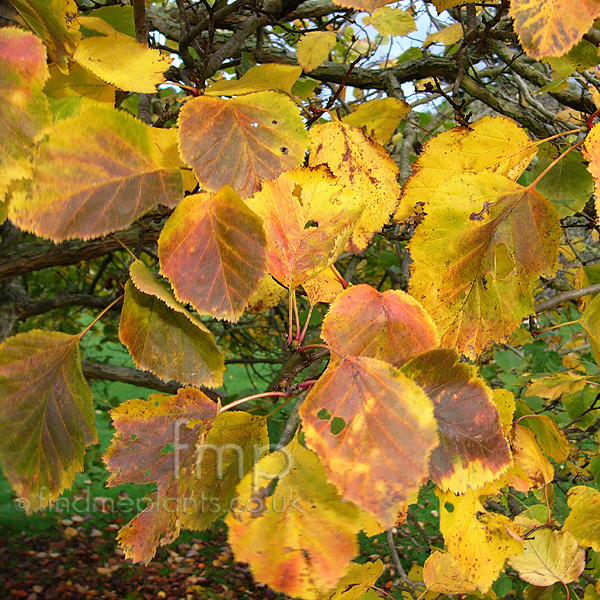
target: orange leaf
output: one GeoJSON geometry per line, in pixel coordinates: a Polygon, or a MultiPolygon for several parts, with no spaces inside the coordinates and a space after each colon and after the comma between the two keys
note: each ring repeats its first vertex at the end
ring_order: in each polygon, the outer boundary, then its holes
{"type": "Polygon", "coordinates": [[[246,95],[228,100],[203,96],[189,100],[183,105],[179,118],[179,136],[181,153],[184,160],[191,165],[198,180],[206,190],[216,192],[224,185],[229,185],[244,199],[260,189],[260,179],[273,179],[283,172],[293,169],[302,162],[308,143],[308,136],[297,108],[290,99],[278,93],[266,91],[246,95]]]}
{"type": "Polygon", "coordinates": [[[333,361],[309,393],[300,411],[307,444],[318,453],[332,481],[344,496],[371,513],[387,528],[393,525],[400,507],[420,486],[428,476],[428,458],[438,442],[436,425],[431,402],[423,391],[392,365],[373,358],[347,356],[333,361]]]}
{"type": "Polygon", "coordinates": [[[332,305],[323,323],[322,338],[336,353],[377,358],[399,367],[416,355],[438,346],[438,336],[432,320],[419,303],[406,293],[399,290],[391,290],[381,293],[371,286],[365,285],[357,285],[348,289],[338,296],[332,305]]]}
{"type": "Polygon", "coordinates": [[[179,300],[193,305],[199,313],[234,322],[239,318],[266,271],[267,255],[265,236],[260,218],[247,207],[230,187],[224,186],[218,193],[188,196],[180,203],[167,222],[159,238],[159,255],[161,266],[161,273],[169,279],[179,300]]]}

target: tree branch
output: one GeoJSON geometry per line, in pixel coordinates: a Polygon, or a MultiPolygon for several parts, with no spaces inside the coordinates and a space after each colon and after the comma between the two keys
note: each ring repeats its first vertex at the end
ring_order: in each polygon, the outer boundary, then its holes
{"type": "Polygon", "coordinates": [[[600,292],[600,284],[596,284],[578,289],[571,290],[555,295],[554,297],[535,306],[535,312],[538,314],[545,312],[562,303],[600,292]]]}

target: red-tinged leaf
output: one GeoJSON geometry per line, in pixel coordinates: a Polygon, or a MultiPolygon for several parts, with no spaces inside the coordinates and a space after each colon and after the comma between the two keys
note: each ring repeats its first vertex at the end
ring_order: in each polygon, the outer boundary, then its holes
{"type": "Polygon", "coordinates": [[[1,28],[0,34],[0,111],[5,124],[2,128],[2,138],[0,142],[0,202],[4,199],[9,184],[12,180],[30,177],[34,145],[41,140],[51,122],[48,101],[42,90],[49,76],[44,47],[36,36],[15,28],[1,28]]]}
{"type": "Polygon", "coordinates": [[[127,347],[136,365],[143,370],[149,370],[166,381],[173,379],[182,383],[200,386],[218,387],[222,385],[224,368],[223,357],[216,345],[213,335],[203,324],[176,301],[171,292],[162,286],[152,275],[141,261],[137,261],[130,266],[132,280],[125,285],[125,296],[119,328],[119,338],[127,347]]]}
{"type": "Polygon", "coordinates": [[[434,414],[439,427],[440,443],[430,456],[430,476],[440,488],[462,494],[469,488],[476,489],[495,479],[511,465],[511,456],[507,440],[504,436],[498,411],[492,399],[492,392],[477,375],[475,368],[465,363],[461,363],[455,351],[447,349],[435,349],[415,358],[404,367],[403,371],[424,389],[434,404],[434,414]]]}
{"type": "Polygon", "coordinates": [[[400,194],[400,189],[397,182],[398,168],[386,150],[379,144],[366,135],[361,129],[339,121],[315,125],[310,131],[311,143],[310,166],[326,164],[342,185],[347,186],[349,192],[354,194],[365,203],[365,208],[348,244],[349,249],[353,252],[362,252],[374,236],[387,222],[396,209],[400,194]]]}
{"type": "Polygon", "coordinates": [[[325,167],[313,169],[302,168],[281,175],[273,182],[263,182],[263,189],[246,201],[247,205],[262,218],[266,233],[269,250],[269,271],[275,279],[288,288],[295,289],[309,278],[330,266],[342,252],[363,210],[363,203],[356,195],[347,193],[325,167]]]}
{"type": "Polygon", "coordinates": [[[424,391],[392,365],[373,358],[346,356],[333,362],[310,391],[300,409],[307,444],[318,453],[331,480],[344,496],[372,514],[386,527],[393,525],[400,507],[420,486],[427,477],[429,455],[438,443],[437,427],[433,414],[433,406],[424,391]]]}
{"type": "Polygon", "coordinates": [[[354,504],[343,500],[333,485],[327,482],[325,471],[317,456],[294,440],[290,445],[261,459],[252,473],[248,474],[238,487],[238,499],[226,519],[229,530],[229,540],[237,560],[248,562],[255,578],[278,591],[308,600],[318,600],[324,591],[333,588],[349,567],[350,561],[359,552],[356,536],[362,525],[361,513],[354,504]]]}
{"type": "Polygon", "coordinates": [[[77,237],[89,239],[128,227],[132,222],[157,204],[175,206],[183,196],[181,173],[179,169],[164,168],[148,127],[127,113],[102,105],[85,105],[77,116],[57,122],[47,140],[40,144],[32,180],[27,190],[13,195],[8,217],[22,229],[58,241],[77,237]]]}
{"type": "Polygon", "coordinates": [[[179,118],[179,134],[181,153],[185,161],[191,165],[198,180],[206,190],[215,192],[225,185],[229,185],[243,198],[249,197],[260,188],[260,179],[273,179],[283,172],[293,169],[301,163],[308,145],[308,136],[297,108],[290,99],[278,93],[266,91],[242,96],[228,100],[204,96],[188,100],[182,108],[179,118]]]}
{"type": "Polygon", "coordinates": [[[49,56],[53,59],[64,73],[68,73],[68,59],[72,57],[81,36],[77,18],[78,8],[75,0],[11,0],[11,4],[17,9],[27,24],[43,41],[47,47],[49,56]]]}
{"type": "Polygon", "coordinates": [[[267,253],[265,236],[260,218],[251,211],[231,188],[225,186],[218,193],[187,196],[176,209],[167,222],[159,239],[159,255],[162,274],[170,280],[177,298],[182,302],[191,303],[200,314],[206,314],[221,319],[237,321],[267,270],[267,253]]]}
{"type": "Polygon", "coordinates": [[[153,395],[147,400],[129,400],[110,412],[117,432],[103,459],[111,473],[107,485],[114,486],[123,483],[145,483],[156,482],[158,486],[156,501],[129,524],[123,534],[126,555],[136,561],[147,563],[152,559],[158,544],[168,543],[177,536],[186,513],[191,507],[180,499],[192,498],[195,481],[195,459],[198,445],[202,443],[217,413],[217,405],[200,391],[194,388],[179,389],[177,396],[153,395]],[[152,511],[156,518],[148,519],[152,511]],[[165,516],[164,511],[174,516],[165,516]]]}
{"type": "Polygon", "coordinates": [[[323,323],[322,336],[326,343],[339,354],[377,358],[399,367],[418,354],[437,347],[439,342],[436,329],[430,317],[416,300],[400,290],[389,290],[381,293],[369,285],[357,285],[346,290],[338,296],[332,305],[323,323]]]}
{"type": "Polygon", "coordinates": [[[600,215],[598,211],[600,208],[600,138],[600,128],[597,124],[592,127],[587,136],[584,147],[584,151],[582,153],[585,159],[589,161],[588,168],[594,179],[595,187],[596,202],[595,203],[597,215],[600,215]]]}
{"type": "Polygon", "coordinates": [[[29,512],[43,509],[73,483],[75,473],[82,471],[85,446],[98,442],[95,426],[91,391],[82,373],[79,349],[79,336],[33,330],[7,339],[0,347],[0,456],[3,471],[18,495],[24,499],[29,512]]]}

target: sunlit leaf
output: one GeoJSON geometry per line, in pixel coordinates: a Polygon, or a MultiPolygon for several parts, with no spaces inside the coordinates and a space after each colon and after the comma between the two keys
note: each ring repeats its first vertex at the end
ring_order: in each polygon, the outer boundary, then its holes
{"type": "Polygon", "coordinates": [[[600,295],[598,295],[588,304],[581,317],[580,322],[586,333],[590,342],[596,361],[596,363],[600,365],[600,295]]]}
{"type": "Polygon", "coordinates": [[[551,56],[561,56],[570,50],[582,37],[592,25],[594,21],[600,14],[600,3],[596,0],[512,0],[510,7],[510,14],[514,22],[514,27],[519,37],[521,44],[529,56],[535,59],[551,56]]]}
{"type": "Polygon", "coordinates": [[[274,280],[272,276],[267,273],[259,282],[256,290],[249,299],[246,311],[257,313],[278,305],[282,298],[287,297],[288,293],[286,289],[274,280]]]}
{"type": "Polygon", "coordinates": [[[372,15],[363,18],[363,24],[372,26],[383,36],[405,36],[417,29],[413,15],[408,11],[397,8],[393,8],[385,6],[377,9],[372,15]]]}
{"type": "Polygon", "coordinates": [[[434,4],[436,7],[438,14],[447,9],[457,6],[461,6],[469,3],[473,3],[478,0],[434,0],[434,4]]]}
{"type": "Polygon", "coordinates": [[[179,137],[182,157],[192,167],[197,178],[206,190],[216,192],[224,185],[229,185],[244,199],[260,189],[260,179],[273,179],[282,173],[296,167],[302,162],[308,143],[308,136],[297,108],[290,99],[278,93],[266,91],[225,100],[219,98],[199,97],[186,101],[179,116],[179,137]]]}
{"type": "Polygon", "coordinates": [[[302,288],[303,286],[312,306],[320,302],[325,303],[332,303],[338,295],[343,292],[345,288],[341,280],[341,276],[334,266],[332,266],[312,277],[303,283],[302,288]]]}
{"type": "Polygon", "coordinates": [[[245,202],[263,220],[269,248],[269,270],[275,279],[287,287],[294,289],[312,276],[330,266],[342,252],[363,211],[363,202],[354,194],[349,192],[324,167],[311,169],[303,167],[279,176],[276,180],[263,182],[263,189],[245,202]]]}
{"type": "Polygon", "coordinates": [[[277,591],[308,600],[318,600],[324,590],[332,589],[345,573],[351,560],[358,552],[357,534],[361,527],[360,511],[350,502],[345,502],[332,484],[327,481],[325,470],[314,453],[303,448],[295,439],[289,446],[260,460],[252,473],[248,474],[237,489],[238,500],[225,520],[229,529],[229,540],[237,560],[248,562],[255,577],[277,591]]]}
{"type": "Polygon", "coordinates": [[[394,524],[400,506],[417,490],[428,475],[428,457],[438,442],[432,403],[421,389],[393,366],[377,359],[362,357],[344,357],[333,362],[310,391],[300,409],[300,413],[307,444],[318,453],[327,471],[330,481],[334,482],[343,495],[371,513],[387,528],[394,524]]]}
{"type": "Polygon", "coordinates": [[[169,68],[171,60],[168,56],[155,49],[150,48],[131,37],[115,30],[105,22],[98,18],[88,17],[82,20],[82,24],[94,28],[93,23],[106,23],[104,29],[105,34],[86,38],[81,40],[74,55],[74,60],[100,79],[125,91],[144,93],[155,93],[157,85],[164,81],[164,72],[169,68]]]}
{"type": "Polygon", "coordinates": [[[553,418],[546,415],[540,415],[536,414],[524,403],[520,401],[520,411],[522,414],[520,421],[522,425],[532,430],[536,435],[538,443],[545,454],[554,460],[559,463],[567,460],[570,452],[568,440],[553,418]],[[532,415],[526,418],[522,418],[527,415],[532,415]]]}
{"type": "Polygon", "coordinates": [[[100,102],[108,102],[114,104],[116,88],[95,77],[94,75],[76,63],[71,62],[69,66],[68,73],[61,72],[56,65],[50,68],[50,79],[47,83],[44,90],[48,97],[53,98],[78,97],[84,96],[93,100],[100,102]]]}
{"type": "Polygon", "coordinates": [[[297,43],[297,56],[299,64],[305,72],[309,72],[322,65],[328,59],[330,51],[336,45],[336,33],[331,31],[317,31],[307,33],[302,36],[297,43]]]}
{"type": "Polygon", "coordinates": [[[383,572],[383,564],[380,559],[374,562],[358,563],[352,563],[344,576],[339,581],[334,591],[325,593],[321,596],[322,600],[360,600],[363,596],[376,582],[383,572]]]}
{"type": "Polygon", "coordinates": [[[513,429],[513,437],[511,440],[515,464],[530,482],[533,487],[541,487],[546,484],[551,483],[554,478],[554,469],[551,464],[542,452],[536,441],[534,432],[521,425],[515,425],[513,429]]]}
{"type": "Polygon", "coordinates": [[[111,474],[106,485],[113,486],[128,482],[139,483],[157,482],[158,490],[154,502],[120,531],[119,539],[127,557],[137,562],[148,563],[154,555],[158,546],[167,544],[177,537],[187,514],[194,510],[194,506],[180,500],[193,498],[197,446],[202,443],[217,413],[217,405],[196,388],[183,388],[174,396],[154,394],[147,400],[128,400],[110,412],[117,432],[103,458],[111,474]]]}
{"type": "Polygon", "coordinates": [[[594,179],[595,183],[596,203],[596,214],[600,215],[600,158],[600,127],[596,123],[589,132],[586,138],[583,152],[582,153],[585,159],[589,161],[588,168],[594,179]]]}
{"type": "Polygon", "coordinates": [[[0,86],[2,90],[0,97],[0,111],[4,122],[11,125],[2,125],[2,138],[0,142],[0,203],[4,198],[9,184],[12,180],[30,177],[35,143],[42,139],[51,122],[50,112],[48,102],[42,91],[45,82],[49,76],[44,47],[36,36],[15,28],[1,28],[0,33],[0,86]]]}
{"type": "Polygon", "coordinates": [[[443,594],[464,594],[476,591],[476,587],[464,574],[461,569],[459,562],[449,554],[445,552],[434,551],[425,561],[423,573],[424,581],[429,591],[437,592],[443,594]]]}
{"type": "Polygon", "coordinates": [[[524,393],[525,397],[537,396],[551,400],[555,400],[561,397],[562,394],[573,393],[582,390],[586,385],[588,377],[572,372],[559,372],[534,380],[528,387],[524,393]]]}
{"type": "Polygon", "coordinates": [[[207,314],[217,318],[237,321],[266,271],[267,263],[267,252],[265,236],[260,218],[249,209],[232,189],[225,185],[217,194],[203,194],[188,196],[180,203],[167,222],[159,239],[159,255],[162,274],[169,279],[179,300],[193,305],[200,314],[207,314]]]}
{"type": "Polygon", "coordinates": [[[553,277],[556,267],[560,229],[556,210],[548,200],[533,190],[520,186],[503,175],[489,173],[456,175],[438,189],[427,205],[426,214],[409,245],[413,261],[409,286],[411,294],[420,301],[436,323],[444,346],[455,346],[467,356],[476,356],[491,341],[503,341],[517,328],[523,318],[533,313],[533,297],[531,291],[539,276],[553,277]]]}
{"type": "Polygon", "coordinates": [[[442,43],[446,46],[451,46],[458,42],[463,37],[463,25],[460,23],[454,23],[444,27],[441,29],[428,34],[423,43],[424,47],[437,43],[442,43]]]}
{"type": "Polygon", "coordinates": [[[145,125],[127,113],[103,105],[83,106],[77,116],[57,122],[48,137],[40,146],[31,184],[25,192],[13,195],[9,215],[11,220],[22,229],[58,241],[77,237],[88,239],[128,227],[133,221],[157,204],[175,206],[182,197],[182,183],[180,170],[163,168],[154,143],[145,125]]]}
{"type": "Polygon", "coordinates": [[[437,494],[440,500],[440,528],[450,554],[459,564],[462,571],[469,581],[481,591],[486,592],[502,570],[508,557],[518,555],[522,552],[523,546],[516,535],[509,534],[511,522],[506,516],[496,513],[490,513],[483,508],[481,496],[487,494],[481,490],[469,490],[464,496],[457,496],[452,492],[444,493],[438,490],[437,494]]]}
{"type": "Polygon", "coordinates": [[[336,352],[343,355],[366,356],[386,361],[398,368],[415,356],[438,346],[438,337],[433,322],[418,302],[406,293],[399,290],[388,290],[382,293],[370,286],[364,284],[351,287],[338,296],[328,312],[323,324],[322,336],[326,343],[336,352]]]}
{"type": "Polygon", "coordinates": [[[402,370],[427,393],[434,405],[434,413],[439,429],[440,443],[430,456],[430,475],[433,481],[444,490],[451,490],[456,493],[463,493],[469,488],[478,488],[498,477],[511,463],[511,456],[507,441],[503,434],[497,409],[492,400],[492,393],[471,365],[459,362],[460,358],[455,351],[447,349],[436,349],[414,358],[402,370]]]}
{"type": "Polygon", "coordinates": [[[492,400],[498,411],[503,432],[505,436],[508,436],[512,430],[513,417],[516,407],[514,395],[510,391],[499,388],[493,390],[492,400]]]}
{"type": "Polygon", "coordinates": [[[263,64],[253,67],[244,73],[240,79],[234,79],[228,80],[224,79],[214,83],[203,92],[208,96],[234,96],[271,90],[279,90],[287,93],[291,93],[292,88],[302,73],[302,69],[298,66],[273,63],[268,64],[263,64]]]}
{"type": "Polygon", "coordinates": [[[139,260],[130,266],[132,281],[125,285],[125,298],[119,326],[119,338],[127,347],[136,365],[141,369],[151,371],[165,381],[172,379],[180,382],[200,386],[217,387],[223,384],[224,361],[211,333],[203,324],[183,307],[176,302],[170,291],[163,287],[139,260]]]}
{"type": "Polygon", "coordinates": [[[354,9],[360,12],[367,12],[372,13],[377,9],[390,3],[390,0],[335,0],[334,3],[335,5],[340,6],[346,8],[354,9]]]}
{"type": "Polygon", "coordinates": [[[592,488],[585,486],[576,486],[569,489],[568,502],[571,511],[565,521],[564,527],[573,534],[580,546],[585,547],[590,547],[596,552],[600,552],[600,492],[592,488]]]}
{"type": "Polygon", "coordinates": [[[578,579],[585,566],[585,552],[578,545],[574,536],[568,530],[556,531],[547,528],[537,530],[525,541],[523,554],[509,558],[510,565],[517,571],[522,579],[536,586],[549,586],[557,582],[566,584],[578,579]]]}
{"type": "Polygon", "coordinates": [[[400,221],[414,214],[416,206],[424,207],[426,212],[430,202],[437,194],[437,190],[444,185],[459,172],[478,173],[487,170],[504,175],[513,180],[517,180],[538,151],[525,132],[514,120],[502,117],[485,117],[474,123],[470,128],[456,127],[437,135],[426,143],[422,152],[413,165],[413,175],[404,187],[396,218],[400,221]]]}
{"type": "Polygon", "coordinates": [[[314,126],[310,131],[311,143],[310,166],[326,164],[343,185],[365,203],[365,209],[349,243],[349,249],[355,253],[364,250],[376,232],[380,230],[396,209],[400,191],[397,181],[398,169],[388,153],[360,129],[339,121],[332,122],[314,126]]]}
{"type": "Polygon", "coordinates": [[[25,21],[46,45],[50,58],[55,61],[63,72],[67,72],[68,59],[72,57],[80,39],[79,25],[77,17],[78,9],[75,0],[11,0],[11,4],[17,9],[25,21]]]}
{"type": "Polygon", "coordinates": [[[410,106],[404,102],[395,98],[388,97],[370,101],[360,105],[357,109],[342,119],[343,122],[356,127],[363,128],[367,134],[381,144],[386,144],[399,125],[401,121],[405,119],[410,110],[410,106]]]}
{"type": "Polygon", "coordinates": [[[82,373],[78,335],[33,330],[7,339],[0,347],[0,455],[3,472],[29,512],[43,509],[63,491],[72,485],[76,473],[82,471],[85,446],[98,442],[95,426],[91,391],[82,373]]]}

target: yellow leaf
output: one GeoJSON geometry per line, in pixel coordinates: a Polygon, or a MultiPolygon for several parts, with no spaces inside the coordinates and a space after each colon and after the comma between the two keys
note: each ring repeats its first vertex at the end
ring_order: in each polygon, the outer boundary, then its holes
{"type": "Polygon", "coordinates": [[[272,275],[266,274],[260,281],[257,289],[250,298],[246,310],[253,313],[257,313],[277,305],[282,298],[287,295],[287,290],[273,279],[272,275]]]}
{"type": "Polygon", "coordinates": [[[590,547],[596,552],[600,552],[600,493],[592,488],[585,486],[575,486],[569,490],[568,499],[568,504],[571,510],[570,514],[565,521],[564,527],[572,533],[581,547],[590,547]]]}
{"type": "Polygon", "coordinates": [[[390,35],[391,36],[405,36],[417,29],[413,16],[409,11],[405,11],[398,8],[393,8],[385,6],[377,9],[371,16],[363,17],[363,23],[368,26],[369,25],[373,26],[382,36],[390,35]]]}
{"type": "Polygon", "coordinates": [[[462,496],[441,492],[438,488],[436,492],[440,501],[440,528],[450,554],[458,563],[465,577],[483,593],[487,591],[503,569],[507,558],[521,553],[523,547],[517,536],[508,533],[512,524],[508,518],[501,514],[485,512],[481,502],[482,490],[471,490],[462,496]]]}
{"type": "Polygon", "coordinates": [[[596,363],[600,365],[600,295],[597,295],[587,306],[581,317],[580,322],[586,333],[590,342],[594,355],[596,363]]]}
{"type": "Polygon", "coordinates": [[[588,378],[572,372],[559,372],[534,380],[528,387],[524,394],[525,397],[537,396],[551,400],[555,400],[564,394],[570,394],[581,390],[586,386],[588,378]]]}
{"type": "Polygon", "coordinates": [[[423,44],[424,48],[436,43],[442,43],[446,46],[450,46],[458,42],[463,37],[463,25],[460,23],[456,23],[444,27],[438,31],[428,34],[423,44]]]}
{"type": "Polygon", "coordinates": [[[530,188],[526,188],[499,174],[482,172],[478,174],[465,173],[453,176],[446,184],[441,183],[425,207],[426,214],[410,243],[410,250],[413,260],[409,288],[412,295],[422,303],[438,327],[442,345],[455,346],[467,356],[476,356],[490,341],[504,341],[533,310],[533,297],[531,291],[539,276],[553,277],[556,266],[560,230],[557,212],[551,202],[530,188]]]}
{"type": "Polygon", "coordinates": [[[504,389],[498,388],[493,390],[493,394],[492,399],[498,410],[500,418],[502,429],[505,436],[508,436],[512,429],[512,424],[514,412],[516,407],[514,396],[510,391],[504,389]]]}
{"type": "Polygon", "coordinates": [[[341,277],[333,265],[325,270],[310,278],[302,284],[311,304],[314,305],[320,302],[325,303],[332,303],[338,295],[344,291],[344,287],[340,279],[341,277]]]}
{"type": "Polygon", "coordinates": [[[355,194],[351,193],[324,167],[310,168],[303,167],[284,173],[273,181],[263,181],[262,189],[246,202],[247,206],[262,218],[269,246],[269,271],[274,278],[288,288],[295,289],[309,278],[330,266],[342,252],[363,210],[363,204],[355,194]]]}
{"type": "Polygon", "coordinates": [[[302,72],[301,68],[293,65],[288,65],[273,63],[255,66],[249,69],[240,79],[228,80],[222,80],[213,84],[204,91],[204,94],[208,96],[232,96],[271,90],[279,90],[287,93],[291,93],[292,88],[295,83],[302,72]]]}
{"type": "Polygon", "coordinates": [[[547,484],[551,483],[554,478],[554,468],[542,452],[536,441],[535,435],[533,431],[520,425],[515,425],[513,429],[513,437],[511,441],[515,463],[532,483],[532,487],[542,487],[547,484]]]}
{"type": "Polygon", "coordinates": [[[428,591],[444,594],[464,594],[475,592],[476,588],[472,582],[465,576],[458,561],[446,552],[434,551],[428,558],[425,563],[423,571],[423,577],[428,591]]]}
{"type": "Polygon", "coordinates": [[[469,127],[456,127],[438,135],[425,144],[423,151],[413,165],[413,174],[404,187],[401,201],[395,219],[401,221],[414,214],[416,206],[427,207],[439,188],[445,185],[450,178],[461,172],[474,173],[489,171],[504,175],[513,180],[517,180],[536,154],[537,149],[529,139],[524,130],[513,121],[505,117],[484,117],[469,127]]]}
{"type": "Polygon", "coordinates": [[[522,579],[534,585],[541,586],[549,586],[557,582],[566,584],[576,580],[583,571],[585,564],[585,552],[578,545],[574,536],[568,530],[556,531],[546,528],[535,531],[530,539],[525,541],[523,554],[509,558],[510,565],[517,570],[522,579]]]}
{"type": "Polygon", "coordinates": [[[72,57],[81,36],[79,29],[79,23],[77,18],[78,8],[75,0],[11,0],[11,4],[17,9],[27,24],[44,42],[48,50],[48,54],[63,72],[68,72],[68,59],[72,57]]]}
{"type": "Polygon", "coordinates": [[[361,12],[367,12],[372,13],[377,9],[390,3],[393,0],[334,0],[334,4],[341,7],[354,9],[361,12]]]}
{"type": "Polygon", "coordinates": [[[237,560],[249,563],[254,577],[277,591],[308,600],[316,600],[322,597],[323,591],[333,588],[348,569],[351,560],[358,552],[356,536],[360,528],[360,511],[350,502],[344,502],[335,487],[327,481],[325,471],[317,456],[294,440],[290,445],[261,459],[253,471],[244,478],[237,489],[237,500],[225,520],[229,529],[229,541],[237,560]]]}
{"type": "Polygon", "coordinates": [[[470,3],[474,3],[479,0],[434,0],[434,4],[436,8],[439,15],[442,11],[453,7],[460,6],[470,3]]]}
{"type": "Polygon", "coordinates": [[[512,0],[510,7],[510,14],[514,22],[514,27],[519,37],[521,44],[529,56],[535,59],[551,56],[555,57],[564,55],[577,43],[593,24],[594,20],[600,15],[600,3],[596,0],[512,0]]]}
{"type": "Polygon", "coordinates": [[[582,153],[585,159],[589,161],[588,168],[595,181],[595,191],[596,199],[595,203],[596,209],[596,214],[600,216],[600,126],[596,123],[592,128],[588,134],[584,145],[584,149],[582,153]]]}
{"type": "Polygon", "coordinates": [[[98,18],[90,17],[91,20],[104,22],[103,31],[113,31],[104,35],[91,37],[81,40],[73,57],[76,62],[102,80],[125,91],[144,93],[155,93],[157,85],[164,81],[163,73],[170,67],[171,59],[158,50],[149,48],[129,36],[112,29],[110,25],[98,18]]]}
{"type": "Polygon", "coordinates": [[[298,42],[297,47],[297,56],[299,64],[305,72],[309,72],[322,65],[328,58],[330,50],[336,45],[336,32],[322,31],[308,33],[302,36],[298,42]]]}
{"type": "Polygon", "coordinates": [[[198,182],[192,171],[185,164],[180,157],[178,143],[178,133],[176,128],[162,128],[147,126],[149,131],[159,152],[159,159],[164,168],[171,169],[181,169],[181,173],[183,181],[183,187],[184,191],[191,192],[197,187],[198,182]]]}
{"type": "Polygon", "coordinates": [[[320,600],[360,600],[367,590],[374,586],[377,580],[381,575],[383,571],[383,564],[380,559],[375,562],[360,563],[352,563],[345,575],[338,582],[336,588],[322,595],[320,600]]]}
{"type": "Polygon", "coordinates": [[[98,102],[108,102],[114,104],[116,88],[99,79],[87,70],[80,66],[75,62],[71,62],[67,73],[60,71],[57,66],[50,66],[50,78],[45,87],[44,92],[51,98],[61,98],[75,96],[84,96],[98,102]]]}
{"type": "Polygon", "coordinates": [[[404,102],[395,98],[387,98],[373,100],[360,105],[357,109],[342,119],[343,122],[355,127],[364,128],[365,133],[381,144],[386,144],[399,125],[401,121],[405,119],[410,110],[410,106],[404,102]]]}
{"type": "Polygon", "coordinates": [[[359,252],[365,249],[372,238],[389,220],[396,208],[400,191],[397,181],[398,169],[388,153],[377,143],[363,133],[360,129],[338,121],[314,126],[310,131],[311,143],[310,166],[326,164],[343,185],[365,203],[365,209],[348,245],[348,249],[353,252],[359,252]]]}

